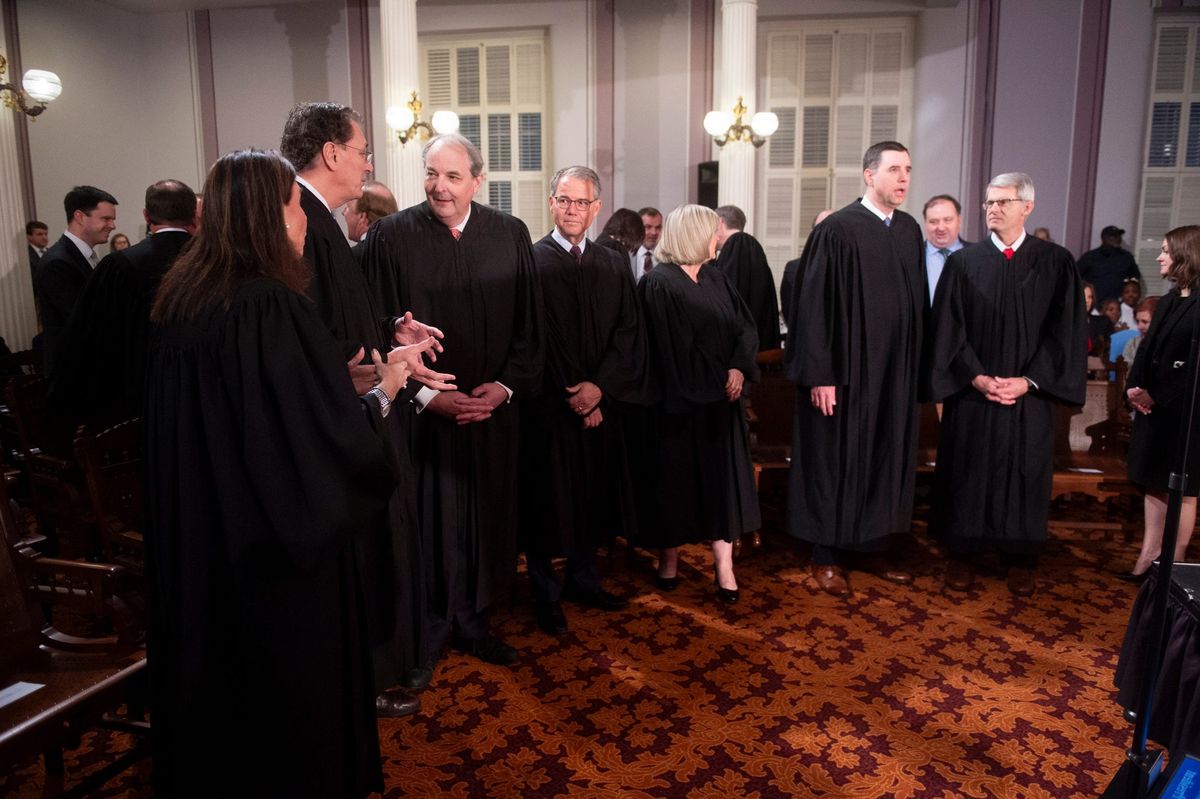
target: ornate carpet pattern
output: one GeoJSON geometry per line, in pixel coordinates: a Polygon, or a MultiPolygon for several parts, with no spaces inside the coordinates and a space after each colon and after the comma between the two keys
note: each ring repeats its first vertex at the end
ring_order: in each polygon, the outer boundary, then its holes
{"type": "MultiPolygon", "coordinates": [[[[951,595],[942,588],[940,563],[917,544],[915,585],[901,588],[860,572],[852,573],[853,597],[839,601],[818,591],[795,544],[774,536],[740,561],[741,603],[727,609],[714,598],[707,548],[689,547],[682,552],[680,588],[666,595],[653,588],[651,559],[619,549],[605,585],[632,598],[628,611],[607,614],[566,605],[571,631],[556,642],[534,626],[526,588],[494,615],[497,631],[523,652],[516,668],[493,667],[451,652],[439,664],[418,716],[380,722],[388,797],[592,797],[709,799],[791,797],[1097,797],[1120,764],[1131,733],[1116,704],[1112,676],[1136,587],[1117,581],[1108,570],[1132,562],[1137,545],[1097,530],[1056,529],[1045,553],[1038,594],[1026,600],[1010,596],[998,569],[980,574],[972,593],[951,595]]],[[[41,769],[35,763],[0,782],[0,795],[37,796],[41,769]]],[[[67,771],[87,766],[89,751],[121,745],[104,733],[86,736],[81,750],[68,754],[67,771]]],[[[133,770],[110,782],[102,796],[145,796],[144,776],[133,770]]]]}
{"type": "Polygon", "coordinates": [[[616,568],[609,585],[635,598],[627,612],[612,614],[566,607],[572,630],[559,643],[537,630],[525,605],[517,603],[499,615],[501,633],[524,653],[514,670],[480,665],[456,654],[441,662],[418,717],[381,723],[389,797],[747,797],[1071,797],[1099,795],[1119,765],[1130,736],[1110,683],[1135,589],[1108,575],[1109,563],[1132,562],[1133,545],[1105,542],[1102,532],[1061,532],[1045,553],[1041,591],[1029,600],[1011,597],[1000,574],[983,574],[970,594],[952,596],[942,589],[940,567],[930,563],[907,589],[855,572],[855,596],[844,602],[818,592],[793,545],[770,540],[738,565],[743,601],[729,610],[715,602],[706,549],[685,549],[680,590],[665,595],[652,588],[649,559],[616,568]]]}

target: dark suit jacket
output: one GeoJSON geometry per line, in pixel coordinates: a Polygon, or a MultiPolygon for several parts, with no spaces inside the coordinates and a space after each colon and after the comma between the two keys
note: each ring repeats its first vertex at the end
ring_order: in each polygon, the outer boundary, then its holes
{"type": "Polygon", "coordinates": [[[43,332],[45,368],[48,372],[52,366],[59,338],[76,303],[92,273],[92,268],[73,242],[64,234],[45,252],[34,275],[34,293],[41,317],[43,332]]]}
{"type": "Polygon", "coordinates": [[[27,250],[31,271],[31,272],[35,273],[42,256],[40,256],[35,248],[31,245],[27,243],[27,250]]]}
{"type": "Polygon", "coordinates": [[[89,424],[97,430],[141,415],[151,326],[148,319],[160,281],[191,237],[183,231],[163,231],[124,250],[111,253],[102,260],[87,283],[59,337],[59,344],[51,375],[50,404],[74,425],[89,424]]]}

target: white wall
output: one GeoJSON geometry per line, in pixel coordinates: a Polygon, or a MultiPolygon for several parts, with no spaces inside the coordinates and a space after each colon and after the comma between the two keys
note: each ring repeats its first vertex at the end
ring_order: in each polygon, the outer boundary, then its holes
{"type": "Polygon", "coordinates": [[[689,171],[689,143],[690,136],[704,133],[688,129],[690,12],[688,0],[664,0],[650,4],[640,0],[615,0],[614,183],[605,215],[621,206],[637,209],[650,204],[666,212],[687,201],[689,171]]]}
{"type": "Polygon", "coordinates": [[[1055,239],[1060,241],[1065,230],[1078,68],[1081,4],[1078,0],[1049,3],[1039,0],[1006,0],[1001,6],[998,52],[992,167],[992,174],[1019,171],[1030,174],[1036,186],[1036,206],[1026,225],[1030,230],[1038,226],[1048,227],[1055,239]]]}
{"type": "Polygon", "coordinates": [[[187,18],[183,13],[137,15],[89,0],[23,0],[18,3],[19,39],[25,68],[38,67],[58,72],[64,86],[62,95],[30,126],[30,145],[38,216],[50,225],[52,241],[65,229],[62,198],[73,185],[92,184],[113,193],[119,201],[117,228],[136,241],[145,233],[141,213],[145,187],[161,178],[175,177],[198,187],[200,183],[195,102],[187,18]]]}
{"type": "Polygon", "coordinates": [[[1099,233],[1105,226],[1114,224],[1126,231],[1126,247],[1133,249],[1132,239],[1137,235],[1137,209],[1140,192],[1142,165],[1145,154],[1145,133],[1148,108],[1147,95],[1153,58],[1154,14],[1147,4],[1117,0],[1111,6],[1109,25],[1109,50],[1106,68],[1091,244],[1092,248],[1099,245],[1099,233]]]}
{"type": "Polygon", "coordinates": [[[299,102],[312,101],[351,102],[348,41],[345,3],[340,0],[324,0],[308,3],[210,12],[219,152],[250,147],[277,148],[290,107],[299,102]]]}

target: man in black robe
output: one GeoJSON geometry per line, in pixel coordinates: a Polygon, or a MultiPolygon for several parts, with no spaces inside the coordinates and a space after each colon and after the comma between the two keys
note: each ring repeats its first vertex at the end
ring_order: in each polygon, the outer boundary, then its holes
{"type": "Polygon", "coordinates": [[[1005,173],[994,178],[987,188],[985,208],[990,238],[953,254],[947,262],[935,295],[930,384],[934,400],[944,402],[935,479],[936,490],[932,529],[945,542],[950,555],[945,584],[952,589],[967,590],[971,585],[970,557],[985,545],[995,545],[1009,561],[1008,585],[1014,594],[1026,596],[1034,592],[1036,558],[1044,541],[1053,475],[1053,445],[1057,403],[1082,404],[1085,398],[1087,324],[1081,283],[1070,253],[1060,246],[1025,234],[1024,223],[1035,205],[1033,181],[1023,173],[1005,173]]]}
{"type": "Polygon", "coordinates": [[[161,180],[146,188],[143,214],[148,226],[149,237],[126,249],[109,253],[99,264],[83,290],[59,338],[58,356],[53,363],[49,401],[52,408],[73,426],[87,424],[96,432],[143,414],[145,374],[150,333],[150,312],[160,281],[195,231],[197,204],[195,192],[180,180],[161,180]]]}
{"type": "Polygon", "coordinates": [[[778,349],[780,345],[779,305],[774,278],[762,247],[754,237],[744,231],[747,217],[738,206],[728,205],[716,208],[718,219],[718,256],[715,263],[738,292],[753,316],[759,343],[759,351],[778,349]]]}
{"type": "Polygon", "coordinates": [[[607,611],[624,609],[628,601],[601,588],[595,550],[602,537],[633,532],[636,517],[631,484],[623,456],[622,414],[618,403],[640,401],[645,395],[647,373],[646,344],[636,296],[626,261],[618,254],[587,239],[585,234],[601,208],[599,176],[588,167],[574,166],[556,172],[551,182],[550,208],[555,224],[553,231],[532,246],[545,304],[546,362],[541,396],[521,402],[520,523],[539,627],[552,636],[565,632],[568,626],[559,598],[607,611]],[[556,578],[551,557],[566,555],[565,585],[556,578]]]}
{"type": "Polygon", "coordinates": [[[789,378],[799,384],[789,488],[788,524],[791,535],[813,543],[811,571],[822,589],[839,597],[849,592],[839,549],[871,554],[865,564],[893,583],[911,583],[911,576],[881,555],[888,551],[891,536],[910,530],[915,479],[918,424],[917,385],[923,314],[926,302],[920,225],[909,215],[897,210],[908,190],[912,162],[905,147],[897,142],[881,142],[869,148],[863,158],[865,196],[831,215],[813,230],[802,253],[796,286],[787,315],[786,367],[789,378]]]}
{"type": "MultiPolygon", "coordinates": [[[[516,572],[517,412],[510,400],[526,398],[540,390],[543,359],[541,299],[528,231],[518,218],[471,202],[483,181],[483,160],[477,148],[463,136],[449,133],[430,140],[424,151],[426,201],[377,222],[367,234],[364,267],[380,307],[388,313],[408,309],[420,317],[437,319],[451,345],[438,364],[454,374],[462,390],[437,392],[423,388],[414,401],[421,410],[412,419],[411,445],[419,483],[418,511],[428,607],[425,652],[435,658],[453,631],[454,646],[490,663],[510,665],[519,657],[517,651],[489,632],[487,609],[511,584],[516,572]]],[[[426,680],[433,664],[426,662],[421,678],[426,680]]]]}
{"type": "MultiPolygon", "coordinates": [[[[341,345],[356,391],[376,414],[388,418],[380,421],[393,443],[398,485],[389,508],[389,528],[374,536],[364,536],[360,548],[370,601],[376,680],[378,684],[377,712],[393,718],[419,710],[419,699],[394,688],[404,673],[420,665],[425,657],[420,648],[423,590],[418,579],[420,553],[414,520],[416,487],[404,429],[400,420],[418,387],[414,381],[387,406],[371,391],[376,379],[370,353],[372,348],[386,354],[392,342],[412,344],[423,331],[408,331],[403,321],[380,313],[375,306],[365,278],[332,212],[361,195],[364,180],[372,170],[372,157],[359,117],[351,108],[333,103],[301,103],[291,111],[282,135],[281,152],[298,168],[297,181],[301,187],[300,203],[308,221],[304,256],[314,273],[307,292],[323,322],[341,345]]],[[[417,382],[450,378],[429,372],[418,360],[410,364],[417,382]]]]}

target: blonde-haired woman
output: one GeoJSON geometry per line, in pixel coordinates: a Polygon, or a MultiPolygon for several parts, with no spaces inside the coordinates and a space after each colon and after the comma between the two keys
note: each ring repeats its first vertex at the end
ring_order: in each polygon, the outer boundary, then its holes
{"type": "Polygon", "coordinates": [[[732,562],[732,543],[743,533],[759,528],[761,521],[745,424],[740,402],[744,381],[758,379],[755,357],[758,345],[753,319],[743,301],[717,268],[707,263],[715,256],[717,216],[711,209],[687,204],[667,214],[655,253],[656,266],[638,283],[661,394],[657,417],[655,517],[642,543],[660,549],[657,583],[662,590],[673,590],[677,582],[678,546],[703,540],[712,544],[718,599],[731,605],[740,597],[732,562]]]}

